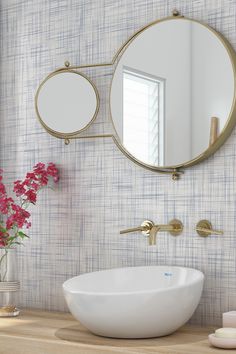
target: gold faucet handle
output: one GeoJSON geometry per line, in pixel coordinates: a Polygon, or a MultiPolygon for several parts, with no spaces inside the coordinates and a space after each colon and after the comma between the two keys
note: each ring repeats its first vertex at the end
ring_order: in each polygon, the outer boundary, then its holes
{"type": "Polygon", "coordinates": [[[197,231],[205,233],[211,235],[209,234],[222,235],[224,234],[223,231],[210,229],[201,227],[197,227],[196,229],[197,231]]]}
{"type": "Polygon", "coordinates": [[[219,230],[215,230],[212,228],[212,224],[207,220],[201,220],[197,223],[196,228],[196,230],[199,236],[206,237],[213,234],[218,235],[223,235],[224,233],[224,232],[219,230]]]}
{"type": "Polygon", "coordinates": [[[123,230],[120,231],[120,234],[123,234],[135,232],[139,232],[139,231],[143,233],[144,235],[148,236],[150,234],[150,230],[153,228],[154,224],[153,222],[149,220],[145,220],[141,225],[141,226],[136,227],[123,230]]]}
{"type": "Polygon", "coordinates": [[[139,227],[131,228],[123,230],[120,231],[120,234],[124,234],[129,233],[141,231],[141,232],[145,230],[144,227],[140,226],[139,227]]]}

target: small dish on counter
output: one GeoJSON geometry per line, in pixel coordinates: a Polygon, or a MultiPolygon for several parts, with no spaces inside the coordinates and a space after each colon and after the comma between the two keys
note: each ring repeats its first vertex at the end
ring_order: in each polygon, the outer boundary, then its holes
{"type": "Polygon", "coordinates": [[[210,344],[211,344],[215,347],[225,349],[236,349],[236,340],[235,338],[231,338],[217,337],[214,332],[208,336],[208,337],[210,344]]]}

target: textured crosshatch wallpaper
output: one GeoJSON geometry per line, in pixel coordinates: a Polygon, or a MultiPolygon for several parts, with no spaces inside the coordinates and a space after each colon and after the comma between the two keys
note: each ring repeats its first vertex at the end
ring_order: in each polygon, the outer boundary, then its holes
{"type": "MultiPolygon", "coordinates": [[[[223,34],[236,49],[236,0],[221,1],[187,0],[176,1],[153,0],[2,0],[0,19],[0,69],[0,155],[1,167],[5,170],[7,183],[19,178],[38,161],[58,163],[61,173],[61,179],[56,191],[44,191],[40,196],[38,206],[32,209],[32,219],[31,240],[18,251],[19,277],[22,283],[22,289],[19,300],[21,306],[63,311],[67,309],[63,297],[61,285],[68,278],[81,273],[116,267],[163,264],[188,266],[202,270],[206,276],[203,295],[199,306],[192,319],[193,323],[205,324],[220,323],[221,312],[236,309],[236,220],[235,216],[236,202],[236,139],[235,130],[224,146],[211,159],[186,171],[182,179],[174,183],[168,176],[151,172],[136,165],[122,154],[111,139],[77,140],[66,147],[62,141],[52,137],[45,132],[37,121],[34,106],[34,97],[37,86],[47,74],[63,64],[67,58],[72,64],[98,63],[110,61],[121,44],[140,27],[154,20],[170,15],[173,8],[177,8],[185,16],[204,21],[223,34]],[[183,221],[185,229],[181,236],[174,238],[165,233],[159,234],[157,247],[149,247],[146,239],[139,234],[119,235],[119,230],[140,224],[147,217],[156,222],[166,223],[174,217],[183,221]],[[195,223],[204,218],[210,219],[215,228],[224,230],[224,236],[213,236],[203,240],[194,233],[195,223]]],[[[88,133],[110,132],[108,100],[112,68],[100,68],[85,71],[98,87],[101,100],[101,107],[98,117],[88,133]]]]}

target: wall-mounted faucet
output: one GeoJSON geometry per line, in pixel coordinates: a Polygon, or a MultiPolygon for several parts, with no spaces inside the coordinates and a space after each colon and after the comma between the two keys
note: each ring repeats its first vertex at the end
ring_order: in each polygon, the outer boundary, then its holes
{"type": "Polygon", "coordinates": [[[223,235],[223,231],[218,230],[214,230],[211,223],[207,220],[201,220],[197,223],[196,228],[196,230],[199,236],[206,237],[212,234],[221,235],[223,235]]]}
{"type": "Polygon", "coordinates": [[[183,230],[183,225],[181,221],[177,219],[173,219],[166,226],[165,224],[155,225],[152,221],[148,220],[145,220],[140,226],[120,231],[120,234],[124,234],[132,232],[136,232],[139,231],[143,233],[144,235],[149,237],[149,245],[155,245],[156,243],[156,236],[158,232],[164,231],[168,231],[171,235],[176,236],[181,234],[183,230]]]}

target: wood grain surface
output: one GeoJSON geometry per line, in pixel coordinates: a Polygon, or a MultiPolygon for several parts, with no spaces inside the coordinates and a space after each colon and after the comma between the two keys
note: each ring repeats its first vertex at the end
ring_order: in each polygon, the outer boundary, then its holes
{"type": "Polygon", "coordinates": [[[69,314],[65,313],[34,311],[24,310],[18,318],[0,318],[0,354],[61,354],[122,353],[147,353],[192,354],[225,353],[228,351],[213,348],[208,343],[208,334],[213,332],[215,328],[205,327],[204,328],[191,325],[184,326],[175,333],[166,337],[147,339],[127,340],[106,338],[93,335],[69,314]]]}

